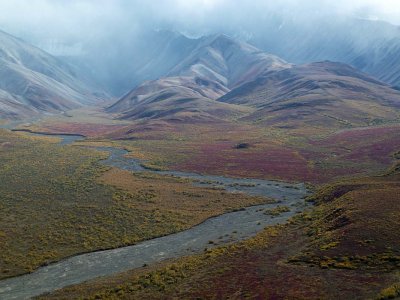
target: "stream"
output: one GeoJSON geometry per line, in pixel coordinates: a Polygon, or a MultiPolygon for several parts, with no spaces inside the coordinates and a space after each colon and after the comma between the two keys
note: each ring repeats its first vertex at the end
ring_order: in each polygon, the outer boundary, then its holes
{"type": "MultiPolygon", "coordinates": [[[[120,248],[77,255],[40,268],[32,273],[11,278],[0,281],[0,299],[27,299],[71,285],[76,284],[102,276],[107,276],[158,262],[167,259],[200,253],[205,249],[236,242],[253,236],[267,226],[285,223],[290,217],[306,209],[307,205],[303,198],[309,194],[304,184],[295,184],[275,181],[203,175],[198,174],[172,171],[150,171],[160,174],[191,179],[194,185],[206,187],[220,188],[232,193],[232,198],[237,193],[245,193],[250,195],[261,196],[275,199],[276,203],[259,205],[228,213],[208,219],[202,223],[187,230],[173,234],[141,242],[135,245],[120,248]],[[274,217],[265,213],[265,209],[272,209],[278,206],[287,206],[291,210],[274,217]]],[[[142,167],[140,160],[126,157],[127,151],[122,149],[107,147],[95,147],[94,149],[110,152],[109,157],[101,162],[105,165],[138,172],[149,171],[142,167]]],[[[61,139],[60,145],[68,145],[85,138],[78,136],[53,135],[61,139]]]]}

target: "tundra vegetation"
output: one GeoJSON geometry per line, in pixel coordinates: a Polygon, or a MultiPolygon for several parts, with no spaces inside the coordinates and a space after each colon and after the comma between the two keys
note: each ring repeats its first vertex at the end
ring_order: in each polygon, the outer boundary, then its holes
{"type": "Polygon", "coordinates": [[[133,123],[129,125],[106,125],[112,127],[106,128],[100,123],[80,123],[82,119],[74,119],[69,122],[57,122],[53,120],[47,120],[28,128],[42,132],[83,134],[90,137],[84,144],[95,143],[112,144],[132,151],[132,156],[146,160],[144,166],[154,170],[162,170],[166,169],[238,177],[245,177],[307,182],[314,184],[322,184],[348,177],[360,176],[368,174],[372,175],[385,170],[392,162],[391,154],[399,149],[400,141],[400,128],[398,124],[386,124],[361,128],[356,126],[342,127],[334,126],[330,127],[295,124],[289,128],[240,121],[185,124],[155,120],[133,123]]]}
{"type": "Polygon", "coordinates": [[[400,194],[400,181],[399,164],[395,164],[388,172],[382,175],[345,180],[320,187],[308,200],[315,203],[315,208],[292,218],[287,224],[267,228],[256,236],[237,244],[204,250],[200,255],[182,258],[152,266],[66,288],[49,295],[44,295],[39,299],[62,299],[66,298],[101,299],[217,299],[236,298],[321,299],[393,299],[399,296],[400,262],[400,241],[398,237],[400,203],[398,198],[400,194]]]}
{"type": "Polygon", "coordinates": [[[73,146],[60,146],[57,139],[52,137],[34,137],[21,133],[0,130],[0,279],[33,271],[40,266],[79,253],[112,248],[134,244],[139,241],[177,232],[197,224],[212,216],[247,206],[263,203],[265,199],[192,186],[190,182],[171,177],[146,174],[135,174],[103,166],[99,161],[109,154],[88,148],[73,146]]]}

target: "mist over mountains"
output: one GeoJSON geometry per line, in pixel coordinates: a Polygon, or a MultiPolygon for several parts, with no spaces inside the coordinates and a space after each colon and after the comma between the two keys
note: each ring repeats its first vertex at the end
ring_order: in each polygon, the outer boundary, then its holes
{"type": "Polygon", "coordinates": [[[158,79],[173,65],[196,45],[195,39],[216,34],[223,34],[248,43],[268,53],[278,56],[291,63],[299,64],[327,60],[347,63],[392,85],[399,85],[399,72],[393,61],[399,58],[399,46],[400,34],[396,21],[400,15],[400,7],[396,1],[334,1],[300,1],[284,0],[275,2],[255,1],[244,3],[240,1],[208,0],[181,1],[177,0],[155,1],[145,4],[139,1],[91,1],[81,0],[55,2],[44,0],[35,0],[35,5],[24,5],[24,0],[19,0],[12,4],[0,4],[10,13],[0,17],[0,26],[5,30],[67,61],[78,65],[84,70],[74,70],[93,79],[111,94],[119,97],[144,81],[158,79]]]}
{"type": "Polygon", "coordinates": [[[29,44],[4,32],[0,32],[0,116],[9,118],[20,117],[29,117],[38,115],[44,113],[58,113],[85,105],[95,104],[106,95],[98,90],[82,77],[77,76],[72,66],[29,44]]]}
{"type": "MultiPolygon", "coordinates": [[[[309,25],[299,26],[295,20],[284,20],[277,16],[271,16],[261,27],[252,32],[245,34],[233,30],[225,32],[230,36],[249,43],[268,53],[279,56],[289,62],[299,64],[327,60],[347,63],[395,87],[400,85],[400,71],[398,65],[393,62],[400,58],[400,32],[398,27],[385,22],[347,18],[343,18],[333,23],[329,20],[321,21],[317,26],[309,25]]],[[[112,94],[118,96],[122,95],[145,80],[153,80],[166,75],[166,71],[194,48],[198,38],[191,38],[177,31],[163,30],[149,30],[136,33],[105,42],[100,42],[88,47],[83,55],[64,58],[81,65],[86,64],[92,71],[97,81],[104,86],[112,94]],[[121,46],[115,48],[115,43],[121,46]]]]}
{"type": "Polygon", "coordinates": [[[108,111],[122,113],[126,116],[143,115],[149,116],[158,115],[158,109],[138,106],[138,102],[144,103],[152,97],[158,99],[171,98],[170,106],[177,105],[172,99],[205,99],[214,101],[208,105],[216,105],[216,100],[242,85],[266,79],[266,73],[281,68],[326,61],[345,63],[394,88],[400,86],[400,66],[394,62],[400,60],[400,28],[384,20],[390,20],[381,10],[373,10],[373,2],[363,6],[340,5],[332,6],[323,1],[318,7],[306,1],[301,5],[284,1],[274,4],[266,5],[256,1],[251,5],[233,5],[224,1],[199,1],[197,14],[193,9],[193,5],[175,4],[180,9],[173,13],[164,5],[149,6],[122,2],[117,5],[103,3],[103,7],[95,7],[92,2],[75,1],[63,6],[65,12],[61,13],[58,6],[43,0],[38,2],[42,8],[44,20],[26,21],[33,22],[31,31],[21,29],[17,22],[12,22],[3,17],[0,23],[21,35],[26,41],[11,45],[8,40],[17,39],[4,34],[2,49],[3,70],[11,68],[14,75],[3,81],[2,100],[8,115],[18,115],[18,109],[25,115],[31,110],[35,113],[42,111],[52,113],[95,103],[91,98],[106,98],[112,104],[108,111]],[[54,28],[48,28],[40,33],[37,29],[45,20],[54,22],[54,28]],[[15,59],[9,53],[20,53],[22,48],[25,57],[38,58],[30,60],[15,59]],[[48,54],[28,44],[40,45],[54,54],[48,54]],[[243,17],[252,9],[264,9],[263,13],[256,11],[248,18],[243,17]],[[231,15],[220,15],[220,22],[216,22],[216,15],[223,9],[231,15]],[[85,20],[78,20],[79,14],[86,14],[85,20]],[[21,93],[21,77],[26,87],[21,93]],[[203,25],[208,11],[208,25],[203,25]],[[15,71],[22,66],[29,71],[15,71]],[[184,22],[193,16],[190,25],[184,22]],[[38,76],[47,76],[38,82],[38,76]],[[71,18],[68,23],[65,19],[66,15],[71,18]],[[49,80],[54,80],[55,84],[49,84],[49,80]],[[98,22],[101,15],[104,22],[98,22]],[[131,19],[120,17],[129,15],[131,19]],[[34,71],[35,76],[27,74],[34,71]]]}
{"type": "Polygon", "coordinates": [[[0,6],[0,299],[242,299],[394,299],[400,296],[400,66],[400,0],[248,0],[3,0],[0,6]]]}
{"type": "MultiPolygon", "coordinates": [[[[248,43],[224,34],[217,34],[196,38],[190,38],[176,31],[154,30],[128,37],[121,44],[94,42],[89,52],[80,55],[55,57],[3,32],[2,59],[8,81],[3,81],[3,116],[23,116],[44,113],[57,113],[107,99],[111,105],[106,111],[119,114],[121,118],[136,119],[162,118],[197,121],[242,118],[254,121],[263,119],[265,114],[277,111],[276,102],[291,100],[294,104],[281,104],[290,111],[300,112],[308,107],[306,115],[327,105],[323,110],[331,111],[330,102],[336,105],[345,99],[355,101],[366,100],[397,109],[400,93],[389,86],[397,86],[400,79],[400,67],[392,62],[400,55],[400,39],[393,38],[398,32],[397,27],[381,22],[362,20],[346,20],[351,28],[346,31],[326,22],[305,32],[298,29],[293,22],[275,27],[280,22],[271,19],[266,35],[253,35],[248,43]],[[357,73],[351,66],[367,74],[357,73]],[[275,103],[266,109],[266,103],[275,103]],[[246,102],[249,97],[253,97],[251,103],[246,102]],[[259,44],[259,49],[249,43],[259,44]],[[15,71],[22,66],[25,71],[15,71]],[[319,66],[312,62],[324,62],[319,66]],[[278,57],[271,53],[282,53],[278,57]],[[25,86],[21,94],[21,84],[25,86]]],[[[356,121],[367,124],[383,118],[395,119],[397,114],[378,113],[368,115],[356,121]]],[[[348,108],[353,114],[364,115],[348,108]]],[[[341,103],[343,109],[347,103],[341,103]]]]}

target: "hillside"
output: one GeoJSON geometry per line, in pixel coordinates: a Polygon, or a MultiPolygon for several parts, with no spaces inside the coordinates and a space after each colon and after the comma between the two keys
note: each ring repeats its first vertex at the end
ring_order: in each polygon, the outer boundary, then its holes
{"type": "Polygon", "coordinates": [[[135,32],[132,33],[128,32],[112,37],[108,36],[102,39],[86,41],[85,46],[85,52],[77,56],[62,57],[62,61],[67,61],[74,65],[79,66],[77,72],[91,79],[106,90],[110,94],[117,97],[121,97],[131,90],[144,82],[158,79],[165,76],[181,61],[195,49],[198,43],[198,39],[193,39],[177,32],[166,30],[147,30],[139,33],[135,32]]]}
{"type": "Polygon", "coordinates": [[[229,36],[221,34],[222,35],[215,35],[199,39],[198,46],[181,62],[174,67],[168,74],[168,76],[187,76],[205,78],[216,81],[230,89],[255,79],[265,73],[291,67],[288,63],[276,56],[268,54],[244,42],[229,37],[229,36]]]}
{"type": "Polygon", "coordinates": [[[252,82],[242,85],[217,100],[227,103],[250,106],[257,109],[254,113],[246,117],[245,120],[263,122],[271,125],[292,126],[309,125],[326,127],[333,126],[357,126],[374,125],[397,120],[400,112],[400,92],[381,82],[345,64],[326,61],[297,66],[263,76],[252,82]]]}
{"type": "Polygon", "coordinates": [[[17,118],[34,116],[44,113],[57,113],[84,105],[97,103],[98,99],[83,82],[80,81],[69,66],[41,50],[30,45],[6,33],[0,31],[0,78],[3,78],[0,82],[0,116],[8,118],[17,118]]]}
{"type": "Polygon", "coordinates": [[[127,119],[155,119],[166,118],[170,120],[179,120],[202,121],[214,119],[216,120],[237,115],[244,115],[243,112],[248,112],[252,109],[224,103],[220,103],[213,100],[225,94],[229,90],[217,82],[199,78],[187,77],[171,77],[145,83],[134,90],[108,109],[109,112],[117,113],[122,112],[122,118],[127,119]]]}
{"type": "Polygon", "coordinates": [[[294,127],[305,125],[328,127],[341,127],[375,125],[395,121],[399,118],[400,92],[386,84],[346,64],[326,61],[301,65],[292,65],[277,57],[266,53],[246,43],[232,39],[225,35],[218,35],[199,39],[197,47],[170,71],[167,76],[157,80],[146,82],[125,95],[116,103],[108,108],[108,112],[118,114],[121,119],[144,120],[150,119],[197,120],[236,118],[248,122],[261,122],[271,125],[294,127]]]}
{"type": "Polygon", "coordinates": [[[253,80],[266,73],[291,67],[291,65],[276,57],[265,53],[245,43],[234,40],[224,35],[218,35],[199,39],[197,47],[184,59],[169,72],[167,77],[145,83],[134,89],[109,108],[109,112],[120,114],[122,118],[136,119],[155,118],[170,118],[178,112],[187,112],[195,119],[221,118],[236,115],[242,111],[249,111],[249,109],[216,102],[215,100],[224,95],[236,86],[253,80]]]}
{"type": "Polygon", "coordinates": [[[271,15],[264,23],[263,30],[254,30],[249,42],[263,50],[277,55],[293,63],[300,64],[326,60],[342,62],[348,64],[373,76],[393,86],[400,86],[400,68],[398,63],[400,56],[400,27],[385,22],[351,17],[344,17],[332,19],[328,17],[321,19],[304,21],[286,18],[278,15],[271,15]]]}

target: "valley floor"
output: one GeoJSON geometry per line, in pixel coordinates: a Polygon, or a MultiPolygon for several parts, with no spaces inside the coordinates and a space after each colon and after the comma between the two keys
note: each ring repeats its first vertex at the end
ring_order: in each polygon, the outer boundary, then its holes
{"type": "Polygon", "coordinates": [[[31,137],[22,133],[15,133],[0,129],[0,212],[0,279],[30,272],[41,266],[75,254],[119,247],[136,243],[140,241],[180,231],[197,224],[212,216],[244,207],[264,203],[266,199],[238,194],[233,195],[217,189],[195,187],[187,180],[158,175],[135,174],[117,169],[109,169],[98,162],[107,157],[107,153],[79,147],[57,145],[57,138],[31,137]]]}
{"type": "Polygon", "coordinates": [[[183,124],[174,122],[152,121],[139,123],[114,121],[96,111],[72,112],[70,116],[43,120],[34,124],[20,124],[19,128],[36,132],[76,134],[84,135],[88,138],[71,146],[60,147],[53,138],[32,138],[23,133],[0,131],[0,157],[3,167],[0,172],[1,198],[0,238],[3,242],[0,259],[1,279],[32,271],[41,265],[78,253],[118,247],[189,228],[211,216],[263,202],[261,198],[239,195],[232,197],[215,188],[195,187],[185,180],[157,175],[145,175],[102,166],[98,162],[107,154],[78,146],[114,146],[132,151],[127,156],[143,160],[143,166],[151,170],[174,170],[239,177],[271,179],[295,182],[306,182],[318,189],[310,200],[316,204],[315,209],[292,219],[288,224],[267,228],[255,237],[243,242],[210,250],[196,256],[169,261],[61,290],[42,298],[69,299],[73,298],[104,299],[210,298],[329,299],[385,299],[399,294],[400,270],[399,217],[400,193],[398,166],[386,171],[400,155],[400,124],[393,123],[359,128],[351,127],[322,128],[310,126],[285,128],[236,121],[215,123],[183,124]]]}
{"type": "Polygon", "coordinates": [[[176,260],[67,288],[38,299],[46,299],[205,299],[392,299],[400,296],[400,243],[398,233],[400,216],[399,211],[400,177],[398,169],[384,176],[357,179],[336,184],[320,190],[308,200],[316,202],[316,208],[312,211],[293,218],[288,224],[266,229],[255,237],[235,245],[209,250],[200,255],[176,260]]]}
{"type": "Polygon", "coordinates": [[[161,170],[165,169],[206,174],[269,179],[299,182],[308,182],[312,184],[323,184],[347,177],[370,175],[382,172],[391,165],[393,159],[392,155],[400,148],[400,123],[389,123],[378,126],[341,126],[337,125],[330,127],[314,125],[294,125],[288,128],[238,121],[188,123],[170,122],[159,120],[126,123],[119,121],[111,121],[110,117],[95,110],[86,109],[76,111],[69,117],[45,119],[41,122],[19,127],[37,132],[80,134],[88,137],[84,144],[111,145],[132,151],[131,156],[146,160],[145,166],[151,169],[161,170]]]}

